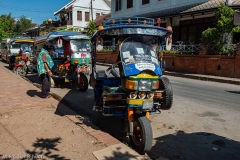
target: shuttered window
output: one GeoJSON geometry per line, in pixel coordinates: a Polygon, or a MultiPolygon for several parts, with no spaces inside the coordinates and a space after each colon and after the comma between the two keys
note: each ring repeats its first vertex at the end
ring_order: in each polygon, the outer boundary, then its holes
{"type": "Polygon", "coordinates": [[[85,21],[89,21],[89,16],[90,16],[89,12],[85,12],[85,21]]]}
{"type": "Polygon", "coordinates": [[[82,11],[77,11],[77,19],[78,21],[82,21],[82,11]]]}

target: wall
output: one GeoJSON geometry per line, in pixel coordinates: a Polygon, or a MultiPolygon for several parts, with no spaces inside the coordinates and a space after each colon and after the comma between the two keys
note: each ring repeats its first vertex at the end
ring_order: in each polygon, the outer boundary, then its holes
{"type": "Polygon", "coordinates": [[[164,55],[163,60],[166,61],[167,67],[166,65],[166,70],[169,71],[185,72],[198,74],[202,74],[219,76],[236,78],[240,78],[240,55],[234,56],[228,56],[214,55],[216,56],[210,55],[164,55]]]}

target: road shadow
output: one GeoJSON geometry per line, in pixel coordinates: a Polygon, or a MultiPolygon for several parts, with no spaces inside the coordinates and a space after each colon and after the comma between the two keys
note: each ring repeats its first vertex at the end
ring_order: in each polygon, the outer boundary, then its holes
{"type": "Polygon", "coordinates": [[[41,97],[41,92],[40,92],[36,90],[29,90],[25,93],[31,97],[37,97],[35,96],[40,97],[41,97]]]}
{"type": "Polygon", "coordinates": [[[93,126],[97,126],[97,128],[101,130],[108,133],[114,137],[121,141],[126,141],[127,144],[126,137],[122,135],[123,121],[121,118],[117,117],[110,117],[104,116],[103,117],[102,112],[99,112],[93,111],[94,99],[93,89],[90,86],[89,88],[86,92],[82,92],[77,89],[73,89],[68,91],[63,97],[59,97],[58,95],[53,95],[54,98],[59,100],[59,101],[55,114],[62,116],[69,115],[74,115],[74,116],[79,118],[82,122],[84,124],[95,129],[97,129],[93,126]],[[75,112],[68,111],[63,107],[65,106],[75,112]]]}
{"type": "Polygon", "coordinates": [[[205,159],[212,160],[224,160],[228,159],[235,160],[240,159],[240,142],[236,141],[214,134],[205,132],[187,133],[183,131],[177,131],[175,134],[171,134],[159,137],[154,139],[154,145],[148,155],[154,159],[161,157],[166,158],[170,160],[177,160],[181,159],[188,160],[207,160],[205,159]]]}
{"type": "Polygon", "coordinates": [[[240,94],[240,91],[230,91],[226,90],[226,92],[237,94],[240,94]]]}
{"type": "Polygon", "coordinates": [[[53,152],[58,151],[58,152],[60,151],[57,147],[58,144],[61,143],[61,138],[57,137],[59,138],[39,138],[31,145],[35,148],[32,150],[26,150],[26,157],[21,158],[25,160],[30,159],[36,160],[39,159],[49,159],[66,160],[71,160],[69,159],[64,157],[56,154],[53,152]]]}

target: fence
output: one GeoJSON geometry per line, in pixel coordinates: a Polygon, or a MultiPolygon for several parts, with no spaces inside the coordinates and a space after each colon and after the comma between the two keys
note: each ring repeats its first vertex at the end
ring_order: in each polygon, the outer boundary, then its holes
{"type": "MultiPolygon", "coordinates": [[[[207,54],[210,55],[216,55],[223,54],[230,55],[234,55],[236,51],[236,44],[227,44],[223,45],[207,45],[208,49],[207,50],[207,54]]],[[[173,44],[171,49],[172,50],[168,52],[171,54],[171,51],[175,52],[173,53],[182,54],[180,53],[187,54],[198,54],[198,53],[200,49],[201,44],[191,44],[187,45],[183,44],[175,45],[173,44]]],[[[101,52],[110,52],[115,51],[116,47],[117,46],[103,46],[103,48],[101,52]]],[[[163,45],[163,49],[166,50],[166,45],[163,45]]]]}

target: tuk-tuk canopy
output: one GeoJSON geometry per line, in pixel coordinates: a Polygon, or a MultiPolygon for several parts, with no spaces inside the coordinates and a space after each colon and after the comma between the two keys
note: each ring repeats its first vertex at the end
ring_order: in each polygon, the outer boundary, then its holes
{"type": "Polygon", "coordinates": [[[51,39],[53,39],[59,37],[60,37],[65,40],[78,39],[90,39],[90,36],[76,32],[51,32],[43,36],[37,37],[35,40],[35,44],[37,44],[45,42],[51,39]]]}
{"type": "Polygon", "coordinates": [[[19,43],[34,43],[34,40],[29,37],[13,37],[15,38],[11,38],[9,42],[12,43],[12,42],[19,43]]]}
{"type": "Polygon", "coordinates": [[[161,37],[163,38],[168,36],[173,33],[171,32],[173,31],[168,30],[165,28],[154,26],[154,19],[141,17],[126,17],[122,18],[115,18],[117,19],[111,18],[104,20],[103,25],[104,28],[95,32],[95,33],[92,38],[99,36],[103,37],[106,36],[110,36],[129,35],[139,35],[157,37],[161,37]]]}

